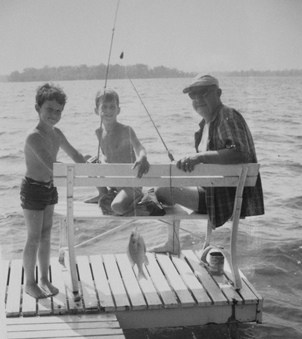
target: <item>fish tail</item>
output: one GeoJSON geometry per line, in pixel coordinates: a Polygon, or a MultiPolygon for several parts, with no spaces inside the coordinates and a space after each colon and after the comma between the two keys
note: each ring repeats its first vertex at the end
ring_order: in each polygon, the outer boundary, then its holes
{"type": "Polygon", "coordinates": [[[143,270],[141,269],[139,269],[138,276],[138,280],[144,279],[143,278],[147,280],[147,278],[143,270]]]}

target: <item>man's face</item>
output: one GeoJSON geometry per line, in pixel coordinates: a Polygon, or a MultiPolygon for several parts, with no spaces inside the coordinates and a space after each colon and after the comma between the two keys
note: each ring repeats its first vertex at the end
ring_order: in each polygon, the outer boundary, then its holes
{"type": "Polygon", "coordinates": [[[215,89],[212,85],[208,87],[203,87],[197,88],[189,93],[189,95],[192,100],[192,104],[194,109],[197,113],[203,117],[209,117],[213,112],[217,104],[217,99],[215,93],[215,89]]]}

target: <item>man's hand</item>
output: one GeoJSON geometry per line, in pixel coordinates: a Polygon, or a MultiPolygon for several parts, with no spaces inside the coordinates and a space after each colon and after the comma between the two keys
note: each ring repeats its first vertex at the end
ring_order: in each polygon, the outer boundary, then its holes
{"type": "Polygon", "coordinates": [[[186,172],[188,171],[189,172],[193,171],[196,165],[201,163],[201,156],[200,154],[196,154],[188,157],[185,157],[177,162],[176,164],[177,168],[186,172]]]}

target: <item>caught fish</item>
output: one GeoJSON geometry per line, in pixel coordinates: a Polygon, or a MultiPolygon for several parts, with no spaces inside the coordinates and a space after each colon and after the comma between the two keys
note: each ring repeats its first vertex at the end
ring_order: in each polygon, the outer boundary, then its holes
{"type": "Polygon", "coordinates": [[[128,248],[128,255],[129,259],[132,263],[132,266],[137,265],[138,269],[138,278],[139,280],[143,278],[147,279],[143,270],[143,264],[144,264],[148,265],[149,263],[148,259],[146,255],[146,248],[144,240],[137,230],[135,229],[131,234],[130,236],[128,248]]]}

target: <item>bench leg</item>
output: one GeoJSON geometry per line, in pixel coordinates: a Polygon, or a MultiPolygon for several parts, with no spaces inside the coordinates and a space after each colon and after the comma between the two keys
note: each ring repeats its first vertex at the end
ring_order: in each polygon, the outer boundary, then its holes
{"type": "Polygon", "coordinates": [[[211,239],[213,227],[209,219],[208,218],[207,226],[207,230],[205,239],[203,247],[202,251],[203,250],[204,250],[210,245],[211,241],[211,239]]]}
{"type": "Polygon", "coordinates": [[[241,279],[237,262],[237,240],[238,230],[239,220],[239,216],[235,216],[232,227],[231,234],[231,251],[230,249],[231,262],[230,264],[233,277],[234,287],[237,291],[238,290],[242,288],[242,283],[241,279]]]}
{"type": "Polygon", "coordinates": [[[168,226],[168,240],[172,241],[173,250],[173,254],[178,254],[176,255],[180,256],[181,248],[180,240],[179,238],[180,220],[173,220],[173,222],[171,226],[168,226]]]}
{"type": "Polygon", "coordinates": [[[74,224],[72,223],[67,225],[67,230],[68,250],[68,257],[70,274],[71,278],[72,292],[74,296],[74,301],[79,301],[80,299],[79,293],[78,282],[76,264],[75,246],[74,243],[74,224]]]}
{"type": "Polygon", "coordinates": [[[73,295],[74,301],[78,301],[80,300],[78,284],[76,265],[76,261],[74,241],[74,236],[73,225],[72,223],[72,227],[68,227],[68,223],[64,220],[60,220],[60,241],[59,260],[60,264],[66,268],[69,272],[70,279],[68,283],[71,285],[71,291],[73,295]]]}

